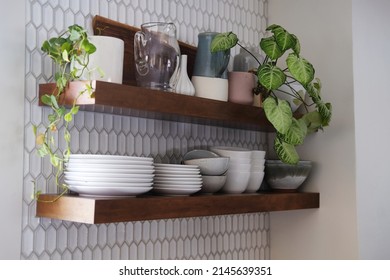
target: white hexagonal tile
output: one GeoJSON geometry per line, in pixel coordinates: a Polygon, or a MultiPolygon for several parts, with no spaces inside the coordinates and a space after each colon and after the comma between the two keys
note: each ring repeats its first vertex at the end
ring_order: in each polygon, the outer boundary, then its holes
{"type": "Polygon", "coordinates": [[[169,259],[174,259],[178,258],[177,253],[177,243],[179,243],[175,240],[170,240],[169,245],[169,251],[168,249],[169,255],[169,259]]]}

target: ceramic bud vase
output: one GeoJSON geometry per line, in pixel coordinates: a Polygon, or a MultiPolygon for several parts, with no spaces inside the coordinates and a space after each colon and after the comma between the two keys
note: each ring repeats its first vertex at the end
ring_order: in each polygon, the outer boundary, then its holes
{"type": "Polygon", "coordinates": [[[175,89],[175,92],[178,93],[186,95],[194,96],[195,94],[195,89],[187,73],[187,55],[181,55],[181,60],[180,71],[178,75],[177,82],[175,89]]]}

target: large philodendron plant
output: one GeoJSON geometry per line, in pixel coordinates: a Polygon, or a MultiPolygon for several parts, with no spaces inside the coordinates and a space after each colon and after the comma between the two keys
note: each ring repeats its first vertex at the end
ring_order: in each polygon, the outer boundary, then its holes
{"type": "MultiPolygon", "coordinates": [[[[96,51],[96,47],[89,41],[87,31],[77,24],[68,27],[68,29],[57,37],[53,37],[43,42],[41,50],[52,59],[56,67],[56,71],[54,78],[56,86],[54,92],[49,93],[42,95],[41,99],[42,103],[50,107],[52,111],[48,116],[47,124],[43,130],[36,126],[33,126],[33,130],[36,140],[38,154],[42,157],[48,156],[52,165],[55,170],[56,185],[64,188],[62,194],[67,191],[67,186],[60,183],[59,178],[68,159],[70,154],[70,147],[71,135],[67,127],[79,110],[79,106],[76,105],[77,99],[75,99],[70,109],[59,103],[70,82],[80,79],[84,72],[90,72],[95,70],[88,68],[89,56],[96,51]],[[61,152],[55,141],[55,137],[58,132],[58,127],[64,125],[64,133],[63,137],[66,145],[65,149],[61,152]]],[[[85,82],[85,88],[79,92],[79,96],[85,93],[91,96],[93,93],[92,82],[85,82]]],[[[34,198],[38,198],[40,191],[34,191],[34,198]]]]}
{"type": "MultiPolygon", "coordinates": [[[[264,112],[267,118],[274,127],[276,131],[276,135],[274,143],[274,148],[278,157],[285,163],[296,164],[299,160],[299,156],[296,150],[296,146],[303,144],[305,137],[310,133],[329,125],[331,118],[332,107],[330,103],[325,103],[322,99],[320,94],[321,88],[321,83],[319,79],[315,77],[315,70],[312,64],[300,55],[301,46],[297,37],[278,25],[271,25],[266,30],[272,32],[271,36],[261,39],[260,43],[260,47],[266,56],[263,62],[259,62],[259,66],[256,70],[258,81],[257,87],[254,91],[262,94],[264,112]],[[276,90],[281,91],[285,94],[294,96],[295,100],[303,104],[305,112],[298,117],[294,116],[290,105],[288,102],[277,97],[274,92],[276,90]],[[303,86],[311,100],[311,102],[304,99],[301,92],[292,87],[292,83],[298,83],[303,86]],[[284,67],[279,66],[280,59],[285,53],[287,56],[284,67]],[[284,91],[279,88],[283,85],[287,86],[291,92],[284,91]],[[315,107],[311,111],[309,107],[315,107]]],[[[237,35],[231,32],[218,34],[211,43],[211,52],[226,50],[238,45],[246,50],[239,42],[237,35]]]]}

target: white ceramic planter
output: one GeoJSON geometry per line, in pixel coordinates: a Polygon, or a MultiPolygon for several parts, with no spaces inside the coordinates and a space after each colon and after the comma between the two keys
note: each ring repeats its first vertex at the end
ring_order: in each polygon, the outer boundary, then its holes
{"type": "Polygon", "coordinates": [[[90,55],[90,60],[88,65],[89,69],[94,69],[98,66],[104,73],[103,78],[98,71],[94,71],[91,73],[83,73],[81,79],[88,80],[97,80],[110,82],[122,84],[123,76],[124,43],[121,39],[109,36],[90,36],[89,38],[90,42],[96,46],[96,52],[90,55]]]}

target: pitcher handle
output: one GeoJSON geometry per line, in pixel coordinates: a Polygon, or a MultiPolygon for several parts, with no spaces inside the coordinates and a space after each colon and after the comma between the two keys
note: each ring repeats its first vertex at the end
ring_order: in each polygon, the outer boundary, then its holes
{"type": "Polygon", "coordinates": [[[147,58],[148,59],[146,48],[147,46],[147,41],[145,38],[145,33],[141,31],[139,31],[135,33],[134,40],[134,58],[137,72],[142,76],[148,75],[149,69],[147,58]]]}

